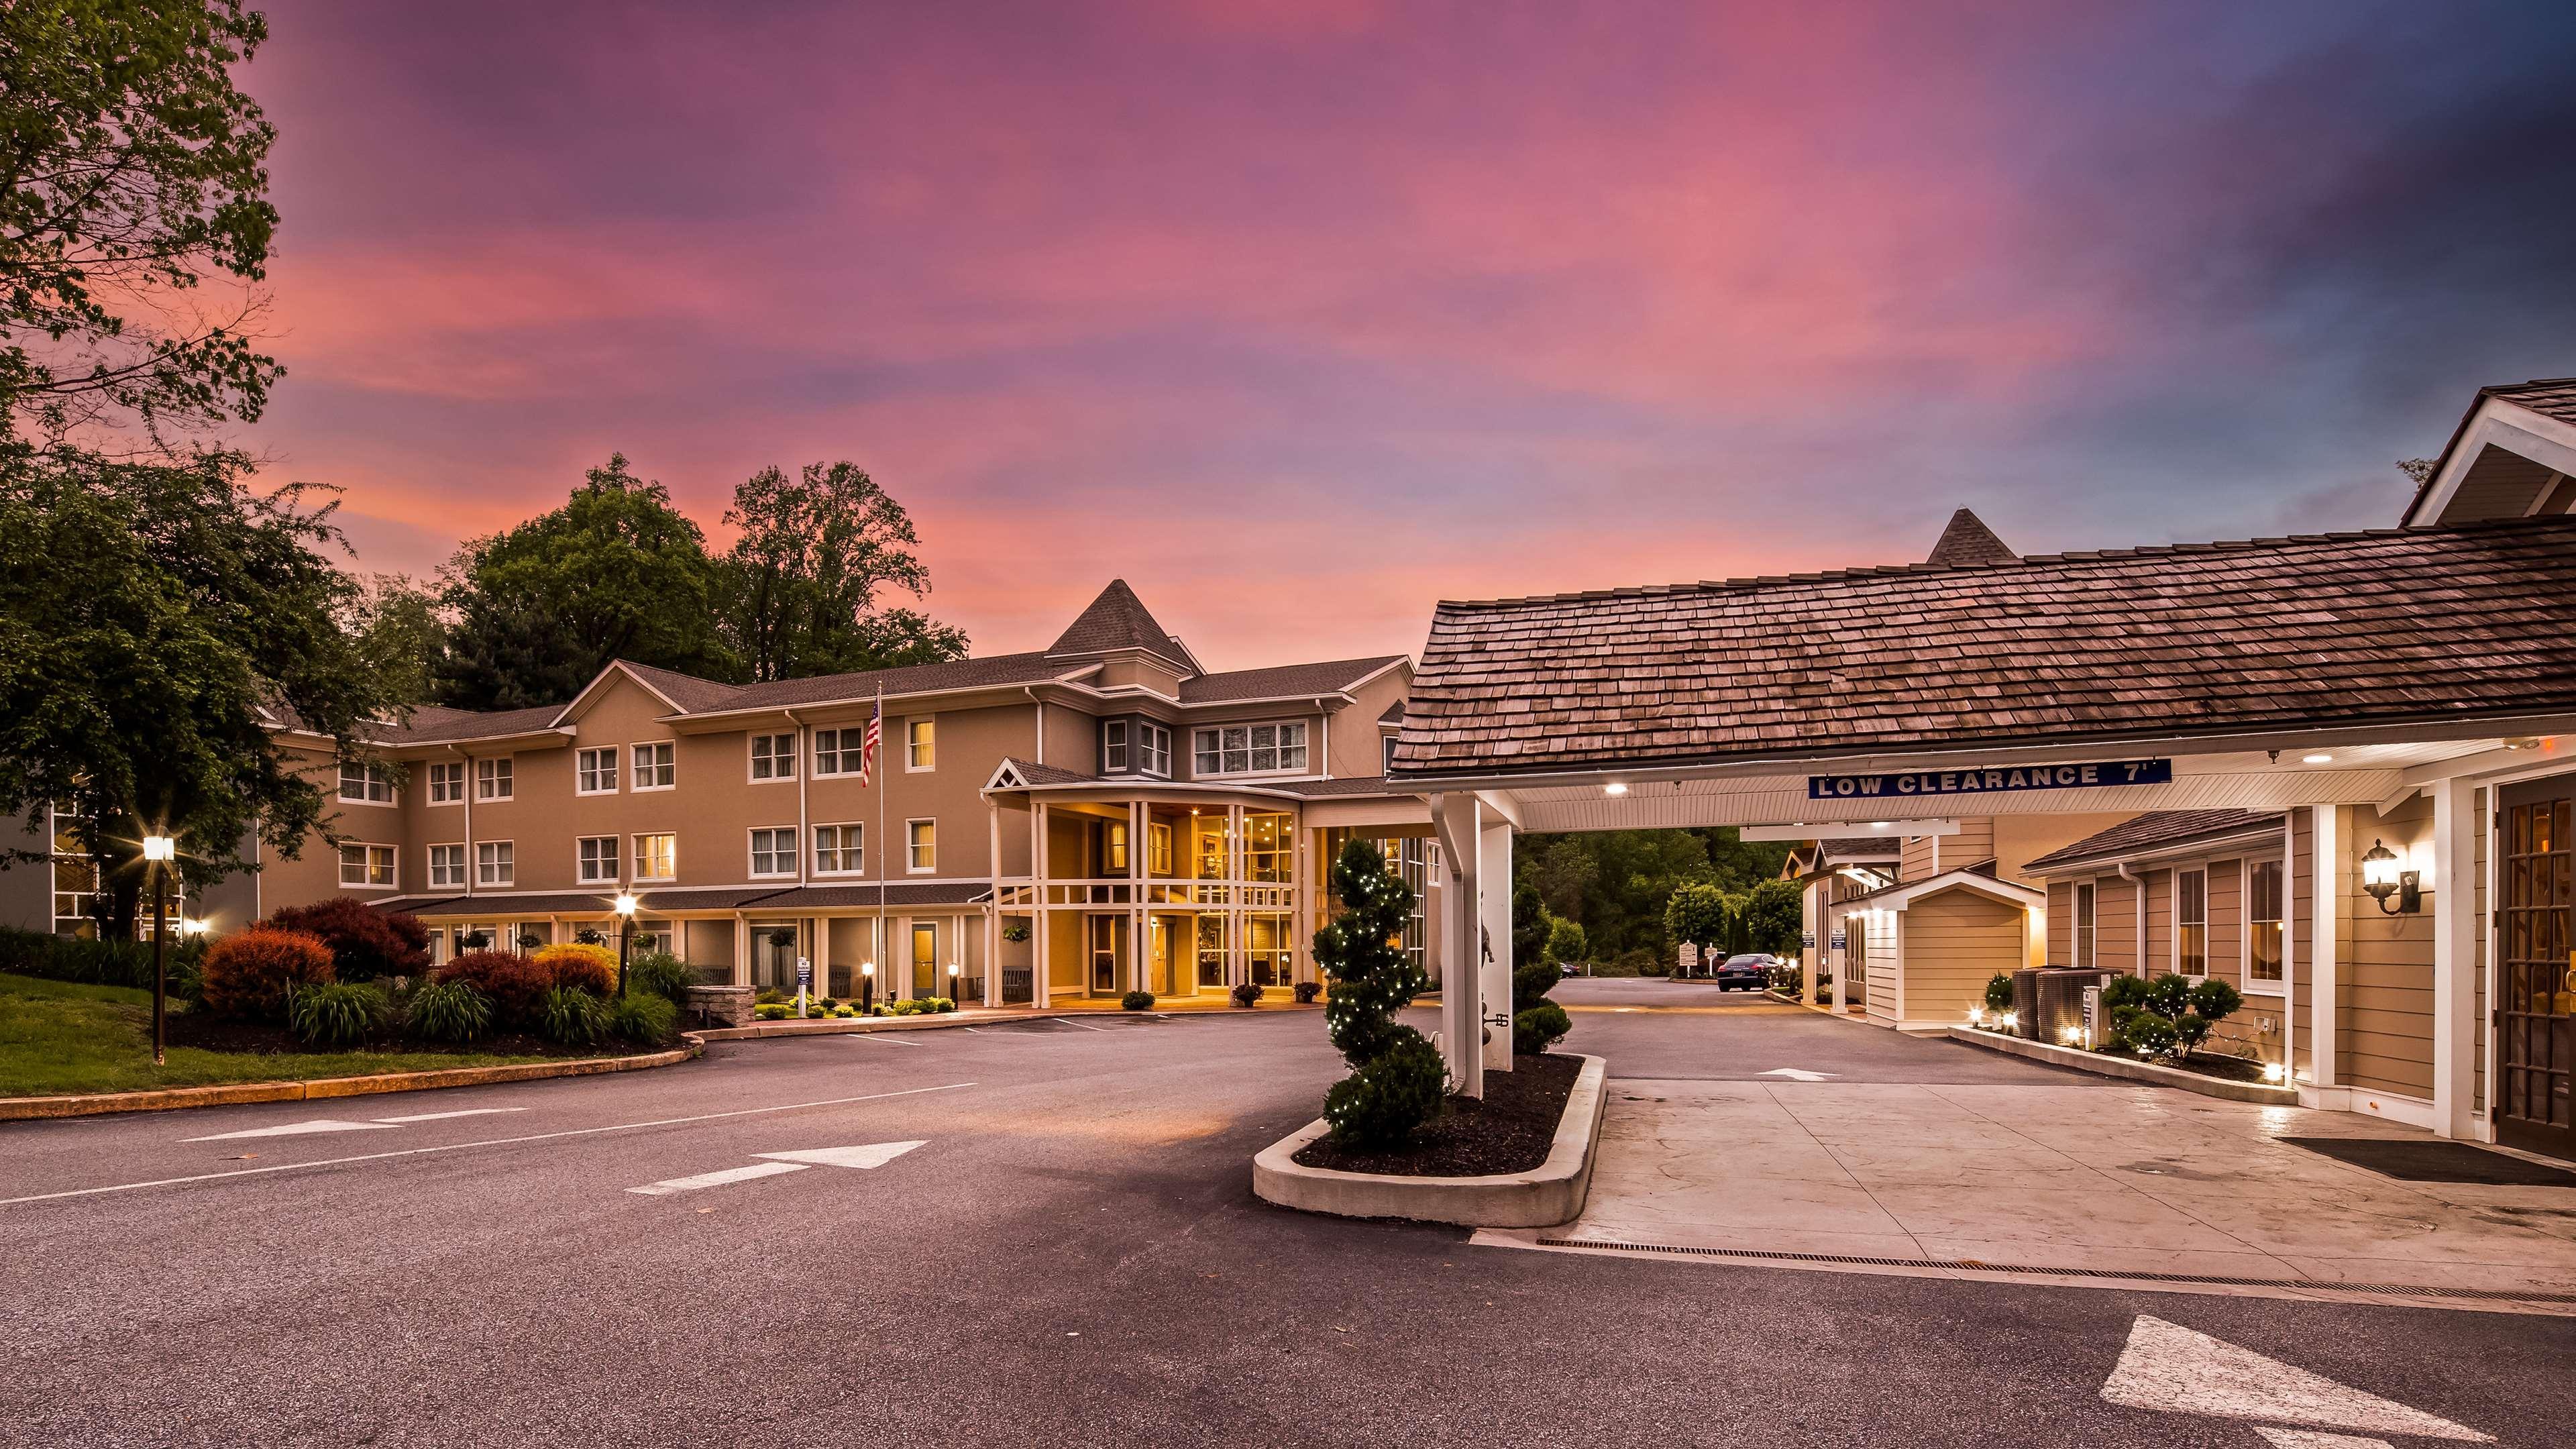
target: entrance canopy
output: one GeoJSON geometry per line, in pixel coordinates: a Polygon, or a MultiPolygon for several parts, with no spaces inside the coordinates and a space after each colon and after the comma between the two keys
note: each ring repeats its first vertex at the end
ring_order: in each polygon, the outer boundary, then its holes
{"type": "Polygon", "coordinates": [[[1431,795],[1470,791],[1524,831],[1716,825],[1813,825],[1818,835],[1864,834],[1875,822],[2031,812],[2248,808],[2391,801],[2461,769],[2467,757],[2557,754],[2576,727],[2576,517],[2551,517],[2230,543],[2162,546],[1971,564],[1928,564],[1440,606],[1409,697],[1389,779],[1431,795]]]}

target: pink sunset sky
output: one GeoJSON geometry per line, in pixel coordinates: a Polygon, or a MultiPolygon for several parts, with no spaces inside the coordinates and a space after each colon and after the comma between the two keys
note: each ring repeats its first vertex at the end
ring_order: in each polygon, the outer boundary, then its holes
{"type": "Polygon", "coordinates": [[[431,574],[462,539],[547,510],[613,449],[662,482],[715,539],[732,485],[764,465],[855,459],[913,510],[937,587],[927,606],[990,653],[1041,646],[1110,576],[1122,576],[1215,668],[1419,648],[1434,601],[1918,559],[1961,504],[2026,552],[2392,524],[2407,487],[2393,461],[2438,450],[2477,384],[2576,372],[2576,203],[2548,156],[2576,121],[2576,10],[2353,4],[1383,5],[1357,0],[1049,5],[376,5],[304,0],[268,6],[274,38],[241,78],[278,124],[272,349],[291,371],[247,442],[276,476],[337,485],[361,568],[431,574]]]}

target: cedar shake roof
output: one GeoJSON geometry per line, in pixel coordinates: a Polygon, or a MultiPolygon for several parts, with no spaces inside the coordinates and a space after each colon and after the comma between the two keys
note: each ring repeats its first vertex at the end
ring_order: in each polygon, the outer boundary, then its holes
{"type": "Polygon", "coordinates": [[[1404,656],[1378,656],[1366,658],[1293,665],[1197,676],[1183,681],[1179,697],[1183,704],[1207,704],[1249,700],[1333,694],[1349,688],[1390,665],[1400,662],[1404,656]]]}
{"type": "Polygon", "coordinates": [[[2428,493],[2441,466],[2458,447],[2482,404],[2494,397],[2559,421],[2576,423],[2576,378],[2555,378],[2481,387],[2472,399],[2455,430],[2436,459],[2436,468],[2419,482],[2400,518],[2411,518],[2428,493]]]}
{"type": "Polygon", "coordinates": [[[1972,511],[1964,507],[1956,510],[1927,559],[1928,564],[1938,567],[2012,563],[2019,557],[1972,511]]]}
{"type": "Polygon", "coordinates": [[[1397,779],[1945,747],[1985,747],[2353,725],[2436,722],[2576,710],[2576,516],[2427,528],[2067,554],[1963,571],[1914,566],[1440,605],[1408,703],[1393,772],[1397,779]]]}
{"type": "Polygon", "coordinates": [[[2023,869],[2034,873],[2074,862],[2122,857],[2188,844],[2194,840],[2231,835],[2267,828],[2278,830],[2284,822],[2283,812],[2262,812],[2239,809],[2148,812],[2029,861],[2023,869]]]}
{"type": "Polygon", "coordinates": [[[1114,579],[1044,653],[1052,657],[1093,654],[1128,649],[1142,649],[1195,673],[1195,662],[1185,648],[1161,627],[1124,579],[1114,579]]]}

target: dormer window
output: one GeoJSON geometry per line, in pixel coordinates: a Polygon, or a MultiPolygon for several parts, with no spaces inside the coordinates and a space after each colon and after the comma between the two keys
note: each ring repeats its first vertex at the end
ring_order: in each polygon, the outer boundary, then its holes
{"type": "Polygon", "coordinates": [[[1139,718],[1104,720],[1101,725],[1101,769],[1104,774],[1139,773],[1169,779],[1171,759],[1171,732],[1165,725],[1139,718]]]}
{"type": "Polygon", "coordinates": [[[1123,773],[1129,769],[1130,747],[1129,741],[1130,723],[1124,720],[1112,720],[1103,723],[1103,773],[1123,773]]]}

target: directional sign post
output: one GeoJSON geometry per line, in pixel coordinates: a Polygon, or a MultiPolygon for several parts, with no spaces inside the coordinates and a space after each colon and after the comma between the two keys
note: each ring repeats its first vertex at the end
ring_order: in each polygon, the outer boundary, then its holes
{"type": "Polygon", "coordinates": [[[798,986],[798,1014],[801,1019],[807,1014],[807,1003],[811,992],[813,973],[810,958],[799,956],[796,963],[796,971],[798,986]]]}

